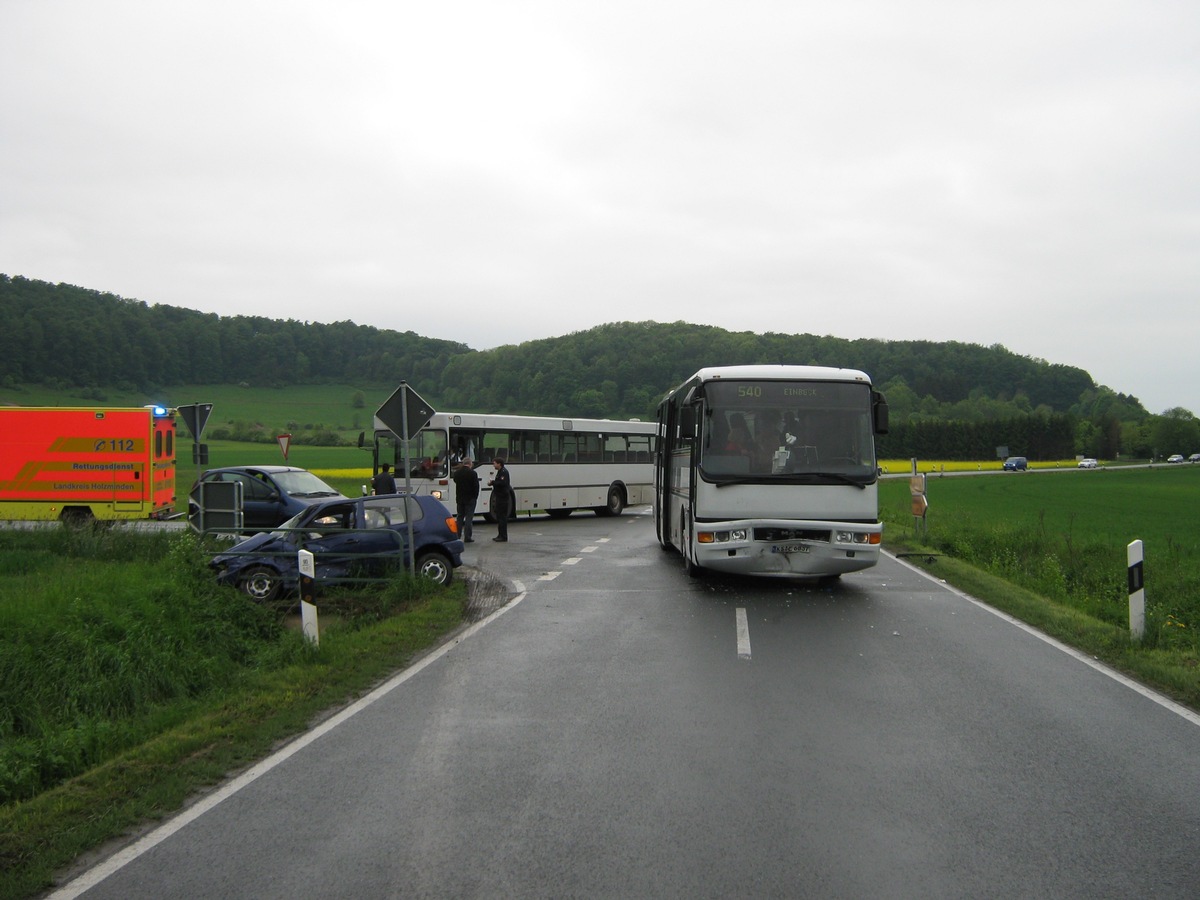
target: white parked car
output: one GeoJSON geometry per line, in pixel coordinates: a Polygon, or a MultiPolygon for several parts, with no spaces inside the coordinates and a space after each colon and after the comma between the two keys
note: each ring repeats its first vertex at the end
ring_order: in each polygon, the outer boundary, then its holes
{"type": "Polygon", "coordinates": [[[1183,456],[1180,454],[1172,454],[1167,460],[1168,463],[1182,463],[1185,461],[1183,456]]]}
{"type": "Polygon", "coordinates": [[[1092,458],[1083,458],[1078,464],[1079,468],[1093,469],[1098,467],[1098,463],[1096,459],[1092,458]]]}

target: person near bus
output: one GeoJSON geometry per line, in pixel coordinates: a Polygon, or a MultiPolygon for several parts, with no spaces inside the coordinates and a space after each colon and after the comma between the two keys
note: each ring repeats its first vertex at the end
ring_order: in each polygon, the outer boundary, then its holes
{"type": "Polygon", "coordinates": [[[480,490],[480,480],[473,467],[473,461],[469,458],[463,458],[452,474],[455,485],[456,513],[460,538],[466,543],[473,542],[473,519],[480,490]]]}
{"type": "Polygon", "coordinates": [[[372,487],[374,494],[378,495],[385,494],[393,494],[397,492],[397,487],[395,479],[390,470],[390,464],[385,462],[380,465],[380,470],[372,479],[372,487]]]}
{"type": "Polygon", "coordinates": [[[493,540],[497,542],[507,542],[508,538],[507,529],[509,517],[513,509],[513,494],[509,472],[502,457],[497,457],[492,460],[495,471],[489,483],[492,487],[490,506],[491,513],[495,517],[498,527],[498,534],[493,540]]]}

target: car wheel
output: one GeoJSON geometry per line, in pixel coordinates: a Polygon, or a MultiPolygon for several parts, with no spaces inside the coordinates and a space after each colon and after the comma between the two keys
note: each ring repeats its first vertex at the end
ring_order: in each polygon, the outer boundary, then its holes
{"type": "Polygon", "coordinates": [[[282,583],[279,573],[266,566],[256,566],[247,571],[238,582],[240,588],[248,597],[257,602],[267,602],[276,598],[280,592],[282,583]]]}
{"type": "Polygon", "coordinates": [[[453,576],[453,568],[450,560],[440,553],[431,551],[418,556],[416,563],[416,570],[418,574],[440,585],[449,584],[453,576]]]}

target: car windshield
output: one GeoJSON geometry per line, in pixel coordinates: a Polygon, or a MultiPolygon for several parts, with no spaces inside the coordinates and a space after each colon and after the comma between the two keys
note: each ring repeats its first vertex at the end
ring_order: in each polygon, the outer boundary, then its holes
{"type": "Polygon", "coordinates": [[[292,496],[304,496],[308,497],[325,496],[340,496],[339,492],[312,473],[308,471],[301,470],[276,473],[274,477],[276,482],[283,491],[292,496]]]}
{"type": "Polygon", "coordinates": [[[308,515],[309,510],[305,510],[298,513],[282,523],[273,530],[272,534],[278,536],[285,536],[295,531],[299,526],[299,519],[303,516],[308,515]]]}

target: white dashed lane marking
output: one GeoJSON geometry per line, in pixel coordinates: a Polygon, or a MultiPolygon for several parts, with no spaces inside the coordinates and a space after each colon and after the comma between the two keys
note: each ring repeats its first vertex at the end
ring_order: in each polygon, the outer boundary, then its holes
{"type": "Polygon", "coordinates": [[[749,632],[746,612],[744,608],[736,608],[736,615],[737,652],[739,658],[749,660],[751,656],[749,632]]]}

